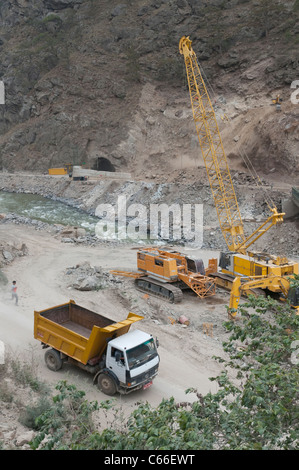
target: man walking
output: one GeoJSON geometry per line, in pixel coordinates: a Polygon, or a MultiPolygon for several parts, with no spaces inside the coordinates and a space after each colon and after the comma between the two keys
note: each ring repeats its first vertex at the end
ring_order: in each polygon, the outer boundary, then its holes
{"type": "Polygon", "coordinates": [[[12,292],[12,300],[16,299],[15,300],[15,304],[18,305],[18,299],[17,288],[16,281],[13,281],[11,290],[12,292]]]}

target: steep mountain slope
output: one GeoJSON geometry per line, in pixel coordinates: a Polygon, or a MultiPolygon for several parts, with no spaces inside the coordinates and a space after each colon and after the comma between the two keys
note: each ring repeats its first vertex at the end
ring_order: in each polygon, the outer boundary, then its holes
{"type": "Polygon", "coordinates": [[[291,102],[292,85],[299,77],[298,36],[299,1],[242,0],[198,2],[194,0],[137,0],[120,3],[114,0],[2,0],[0,7],[0,78],[6,86],[6,104],[0,107],[0,146],[1,168],[8,171],[19,170],[40,171],[69,162],[96,168],[130,171],[134,178],[152,177],[174,179],[180,170],[193,169],[202,165],[190,107],[183,60],[178,51],[179,38],[183,35],[189,35],[211,88],[227,154],[234,169],[247,171],[239,154],[245,151],[261,175],[270,175],[278,180],[287,175],[290,183],[298,182],[299,168],[298,141],[299,105],[291,102]],[[279,93],[283,99],[281,112],[277,112],[270,100],[279,93]]]}

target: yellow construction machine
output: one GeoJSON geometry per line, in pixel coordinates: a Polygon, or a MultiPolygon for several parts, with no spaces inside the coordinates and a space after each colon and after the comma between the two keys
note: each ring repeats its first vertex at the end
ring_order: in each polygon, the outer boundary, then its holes
{"type": "Polygon", "coordinates": [[[202,260],[191,258],[179,252],[170,250],[163,250],[152,247],[145,247],[137,251],[137,272],[117,271],[109,271],[113,274],[135,278],[135,284],[137,289],[149,294],[165,299],[173,303],[177,303],[181,301],[183,296],[182,291],[186,289],[191,289],[201,298],[207,297],[215,294],[215,280],[207,274],[217,271],[217,259],[210,259],[208,268],[205,270],[202,260]]]}
{"type": "Polygon", "coordinates": [[[275,105],[280,104],[282,101],[282,99],[281,99],[279,94],[276,96],[277,97],[272,99],[272,104],[275,105]]]}
{"type": "Polygon", "coordinates": [[[236,317],[236,312],[239,305],[240,298],[242,294],[250,293],[249,292],[256,288],[269,289],[270,285],[279,286],[283,297],[280,297],[280,300],[285,301],[289,301],[290,305],[296,310],[296,314],[299,315],[299,285],[292,285],[291,280],[285,277],[275,276],[262,277],[264,276],[249,279],[247,278],[242,278],[238,276],[234,280],[232,284],[229,307],[231,317],[236,317]]]}
{"type": "Polygon", "coordinates": [[[247,277],[263,276],[265,284],[261,287],[274,292],[282,292],[282,287],[278,279],[285,278],[298,274],[298,263],[285,258],[251,251],[251,246],[255,242],[273,226],[282,223],[284,213],[279,213],[273,201],[268,196],[267,204],[270,211],[269,217],[249,236],[245,235],[241,216],[229,168],[213,106],[193,49],[189,37],[182,36],[179,45],[180,53],[184,56],[191,103],[196,130],[204,161],[216,209],[221,230],[230,252],[221,253],[219,263],[221,270],[213,274],[217,285],[231,289],[233,280],[236,276],[247,277]],[[271,278],[271,282],[266,283],[264,279],[271,278]]]}
{"type": "Polygon", "coordinates": [[[56,168],[52,168],[48,169],[49,176],[50,175],[67,175],[67,173],[70,177],[72,175],[73,165],[74,164],[68,163],[62,167],[56,168]]]}

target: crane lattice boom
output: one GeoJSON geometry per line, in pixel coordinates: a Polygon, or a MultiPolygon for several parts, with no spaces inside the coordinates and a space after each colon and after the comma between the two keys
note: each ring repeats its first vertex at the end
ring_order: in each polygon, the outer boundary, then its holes
{"type": "Polygon", "coordinates": [[[180,53],[184,56],[190,96],[194,120],[199,141],[218,217],[221,229],[227,245],[230,251],[237,251],[241,253],[245,253],[248,247],[253,243],[266,231],[273,225],[283,220],[283,214],[279,214],[276,208],[271,209],[272,214],[262,226],[253,233],[250,237],[246,238],[244,234],[243,224],[240,213],[237,200],[230,173],[214,109],[201,73],[196,56],[191,46],[191,40],[185,36],[181,38],[179,45],[180,53]]]}

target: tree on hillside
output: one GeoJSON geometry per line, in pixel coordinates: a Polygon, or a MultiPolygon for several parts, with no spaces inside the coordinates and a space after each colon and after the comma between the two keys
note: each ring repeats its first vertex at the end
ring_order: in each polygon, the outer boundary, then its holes
{"type": "Polygon", "coordinates": [[[262,32],[265,37],[267,37],[271,29],[280,24],[286,17],[287,10],[285,6],[278,0],[256,0],[253,6],[251,13],[251,19],[252,23],[258,27],[262,32]]]}

